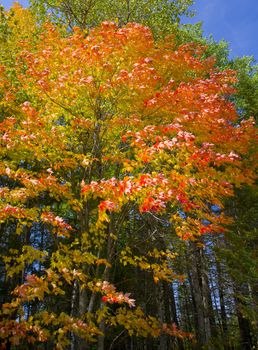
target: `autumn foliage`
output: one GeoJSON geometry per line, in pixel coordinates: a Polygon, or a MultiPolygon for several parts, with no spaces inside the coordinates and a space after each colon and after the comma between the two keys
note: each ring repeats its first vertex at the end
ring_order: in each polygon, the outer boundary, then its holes
{"type": "Polygon", "coordinates": [[[7,252],[3,258],[8,279],[16,281],[9,301],[4,304],[1,313],[1,345],[4,350],[9,340],[13,344],[37,344],[51,340],[53,348],[62,349],[71,341],[71,334],[89,342],[94,341],[103,334],[104,327],[123,327],[130,335],[159,337],[162,332],[172,336],[184,337],[189,335],[147,313],[139,306],[133,290],[121,291],[114,276],[115,270],[138,269],[147,273],[155,285],[163,281],[184,280],[183,276],[176,274],[171,267],[175,257],[170,243],[175,232],[181,239],[195,241],[203,234],[224,232],[231,219],[223,211],[224,199],[233,195],[233,190],[245,183],[251,184],[254,178],[252,169],[255,133],[252,119],[240,121],[231,99],[236,78],[234,71],[215,68],[215,59],[206,55],[206,48],[190,43],[178,47],[172,36],[156,43],[149,28],[133,23],[120,28],[115,23],[105,22],[87,34],[76,27],[68,36],[52,24],[46,24],[35,41],[23,39],[17,46],[17,55],[12,68],[15,80],[10,78],[9,67],[1,65],[2,120],[0,127],[1,136],[0,161],[1,187],[1,224],[14,226],[13,236],[23,237],[22,244],[18,249],[7,252]],[[160,220],[172,233],[166,237],[154,231],[148,245],[138,251],[134,245],[141,240],[141,231],[131,232],[132,218],[137,221],[160,220]],[[64,311],[44,308],[52,300],[64,300],[64,311]],[[212,209],[214,205],[220,209],[220,215],[212,209]],[[39,236],[47,243],[40,246],[39,236]],[[50,253],[46,247],[52,245],[50,253]]]}

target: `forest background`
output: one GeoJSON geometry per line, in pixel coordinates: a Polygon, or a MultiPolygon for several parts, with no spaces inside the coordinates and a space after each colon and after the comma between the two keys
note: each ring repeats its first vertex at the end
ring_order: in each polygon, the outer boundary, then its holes
{"type": "Polygon", "coordinates": [[[1,9],[0,41],[1,49],[0,83],[1,137],[0,179],[1,211],[0,217],[1,291],[0,337],[2,349],[96,349],[254,349],[257,345],[257,189],[255,183],[257,148],[255,123],[258,113],[258,69],[251,57],[230,59],[227,44],[203,37],[200,25],[182,24],[180,19],[188,17],[191,0],[132,0],[118,1],[34,0],[27,10],[16,4],[9,10],[1,9]]]}

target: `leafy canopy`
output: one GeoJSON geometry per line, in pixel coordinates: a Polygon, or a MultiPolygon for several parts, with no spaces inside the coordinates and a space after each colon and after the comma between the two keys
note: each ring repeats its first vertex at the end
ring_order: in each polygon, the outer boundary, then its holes
{"type": "Polygon", "coordinates": [[[8,103],[11,107],[0,125],[2,135],[0,169],[3,185],[1,189],[1,224],[16,222],[15,235],[22,235],[39,225],[53,239],[55,248],[49,255],[34,245],[25,244],[20,252],[11,250],[4,257],[8,279],[21,273],[27,265],[26,277],[14,291],[12,300],[3,305],[1,326],[3,343],[8,339],[14,344],[53,341],[56,347],[66,346],[69,341],[69,329],[81,338],[93,342],[101,332],[100,326],[103,320],[111,327],[123,327],[132,335],[158,337],[162,332],[182,336],[169,326],[161,325],[153,315],[145,315],[128,293],[118,291],[111,282],[110,272],[114,264],[123,270],[128,264],[150,274],[155,285],[159,280],[170,282],[180,277],[171,270],[171,262],[174,257],[170,249],[158,249],[155,245],[160,237],[154,233],[153,244],[137,255],[133,243],[142,232],[136,232],[133,238],[127,233],[131,216],[135,215],[143,220],[150,217],[162,220],[184,240],[193,240],[206,233],[223,232],[230,220],[223,212],[223,199],[232,195],[234,186],[239,187],[244,183],[252,183],[254,177],[252,167],[255,148],[253,142],[255,133],[252,118],[241,122],[230,99],[236,79],[234,70],[217,70],[213,57],[205,58],[206,47],[191,43],[177,47],[172,37],[155,42],[151,30],[143,25],[130,23],[122,27],[112,22],[104,22],[85,37],[85,33],[76,26],[67,37],[53,24],[45,24],[39,37],[33,44],[30,39],[19,43],[13,67],[15,79],[9,73],[9,66],[3,62],[1,69],[2,104],[8,103]],[[74,282],[90,296],[94,295],[95,304],[94,311],[89,308],[77,317],[70,316],[69,311],[54,313],[45,308],[50,297],[69,299],[74,282]],[[26,311],[39,300],[42,306],[26,318],[26,311]],[[221,212],[219,217],[212,209],[212,205],[219,205],[221,212]],[[40,270],[30,273],[40,261],[44,265],[40,270]]]}

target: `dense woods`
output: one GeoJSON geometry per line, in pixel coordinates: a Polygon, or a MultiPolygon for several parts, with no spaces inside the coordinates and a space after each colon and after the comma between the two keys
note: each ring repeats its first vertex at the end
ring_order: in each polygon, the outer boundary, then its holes
{"type": "Polygon", "coordinates": [[[255,123],[258,112],[258,70],[251,58],[229,59],[225,44],[203,38],[199,26],[180,25],[180,17],[190,15],[191,0],[125,0],[49,1],[33,0],[28,10],[16,4],[8,11],[1,9],[0,39],[0,207],[0,349],[143,350],[221,350],[250,350],[256,348],[258,326],[257,233],[258,207],[256,182],[257,138],[255,123]]]}

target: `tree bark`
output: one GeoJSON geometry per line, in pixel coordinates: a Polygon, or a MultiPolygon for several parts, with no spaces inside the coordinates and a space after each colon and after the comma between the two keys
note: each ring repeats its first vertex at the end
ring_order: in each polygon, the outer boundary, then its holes
{"type": "Polygon", "coordinates": [[[202,265],[204,262],[200,254],[199,248],[196,247],[194,243],[190,243],[191,249],[191,277],[193,292],[193,296],[196,307],[196,313],[197,327],[196,331],[197,335],[197,340],[200,347],[206,345],[206,347],[210,348],[208,344],[210,340],[211,336],[211,326],[209,314],[209,304],[207,292],[207,281],[205,277],[205,273],[204,269],[202,265]]]}
{"type": "Polygon", "coordinates": [[[243,309],[245,305],[244,301],[242,299],[239,295],[241,294],[241,296],[246,296],[246,289],[249,288],[245,285],[237,288],[235,286],[234,290],[235,294],[236,312],[239,328],[241,340],[241,349],[246,350],[250,350],[254,349],[253,345],[254,347],[251,331],[251,327],[249,319],[243,314],[243,309]]]}

